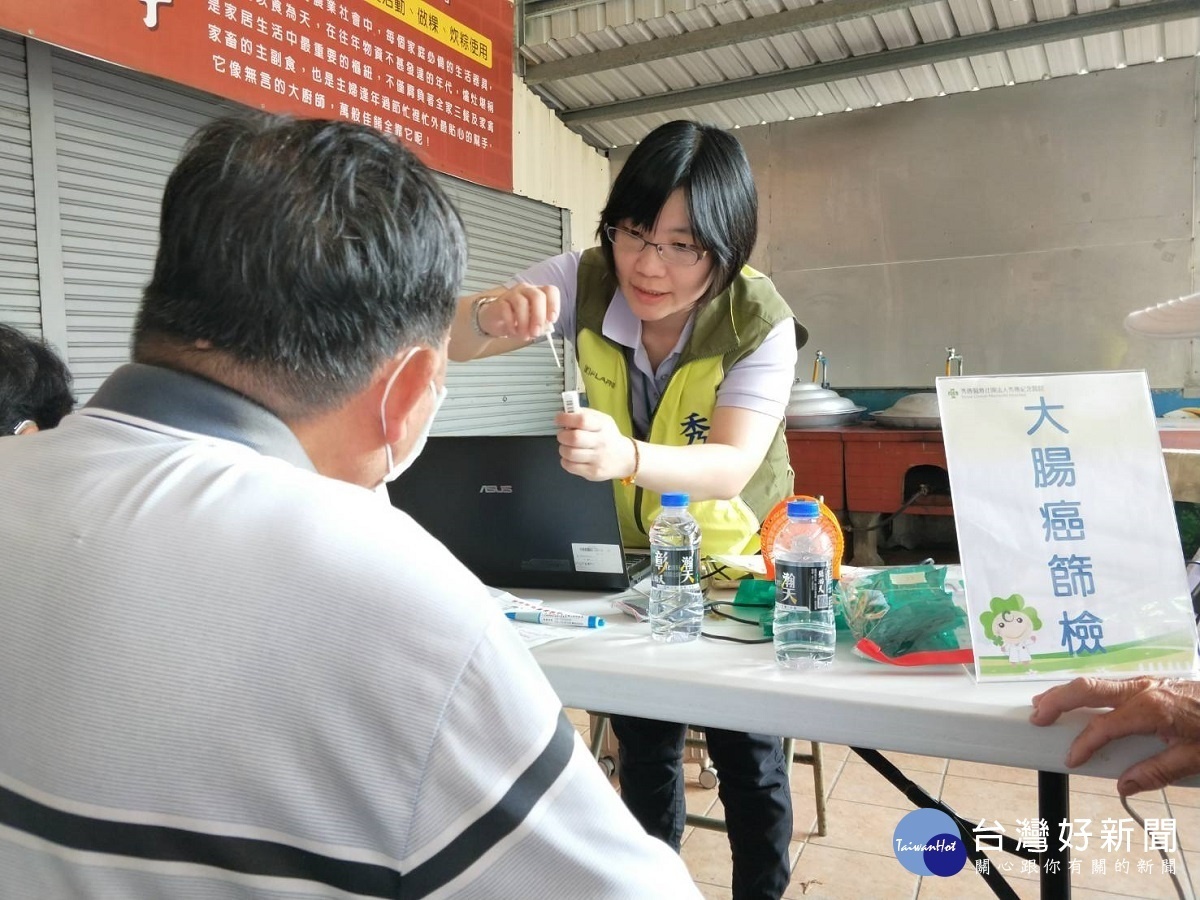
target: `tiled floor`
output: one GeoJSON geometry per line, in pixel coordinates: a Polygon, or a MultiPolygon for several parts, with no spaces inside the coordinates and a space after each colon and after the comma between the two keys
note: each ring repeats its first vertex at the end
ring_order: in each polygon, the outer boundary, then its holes
{"type": "MultiPolygon", "coordinates": [[[[995,896],[970,865],[952,878],[919,877],[906,871],[891,851],[893,830],[912,805],[902,794],[844,746],[822,745],[828,805],[828,834],[816,837],[812,770],[807,765],[795,765],[792,778],[795,815],[792,882],[785,898],[872,898],[908,900],[970,900],[995,896]]],[[[1100,822],[1130,820],[1117,798],[1113,780],[1074,776],[1070,798],[1072,819],[1092,819],[1087,849],[1073,855],[1081,865],[1072,878],[1072,896],[1078,900],[1115,900],[1119,898],[1175,898],[1175,890],[1156,851],[1144,852],[1142,832],[1134,826],[1129,850],[1104,850],[1100,822]]],[[[902,754],[886,754],[904,773],[967,819],[977,821],[986,816],[988,828],[997,820],[1009,836],[1016,836],[1018,819],[1036,819],[1036,775],[1032,771],[902,754]]],[[[1200,879],[1200,789],[1173,788],[1134,799],[1132,806],[1142,816],[1176,821],[1178,851],[1170,855],[1187,897],[1195,897],[1189,869],[1200,879]]],[[[726,836],[718,831],[688,828],[681,854],[703,895],[712,900],[731,899],[730,857],[726,836]]],[[[989,852],[1022,899],[1039,897],[1036,873],[1024,871],[1018,858],[989,852]]],[[[686,766],[689,811],[721,816],[717,790],[699,787],[697,765],[686,766]]],[[[588,714],[571,709],[568,714],[587,739],[588,714]]],[[[1050,841],[1057,841],[1057,823],[1051,825],[1050,841]]]]}

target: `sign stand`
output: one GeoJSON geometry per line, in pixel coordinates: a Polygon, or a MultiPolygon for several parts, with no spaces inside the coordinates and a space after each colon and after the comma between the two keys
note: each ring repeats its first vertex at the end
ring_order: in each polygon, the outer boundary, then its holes
{"type": "Polygon", "coordinates": [[[1183,675],[1195,672],[1197,635],[1177,527],[1145,372],[937,378],[937,387],[978,680],[1064,679],[1080,675],[1183,675]]]}

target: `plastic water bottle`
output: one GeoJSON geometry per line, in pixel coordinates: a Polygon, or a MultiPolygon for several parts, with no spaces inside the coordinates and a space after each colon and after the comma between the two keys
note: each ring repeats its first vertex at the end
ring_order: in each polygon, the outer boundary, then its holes
{"type": "Polygon", "coordinates": [[[788,520],[776,537],[772,553],[776,583],[776,600],[773,627],[777,663],[785,668],[802,669],[830,666],[833,660],[836,640],[831,577],[834,543],[821,526],[819,505],[814,501],[789,501],[787,509],[788,520]]]}
{"type": "Polygon", "coordinates": [[[702,592],[700,584],[700,527],[688,510],[689,496],[685,493],[666,493],[661,496],[662,510],[649,531],[652,564],[649,612],[652,639],[663,642],[684,642],[694,640],[700,635],[704,613],[702,592]]]}

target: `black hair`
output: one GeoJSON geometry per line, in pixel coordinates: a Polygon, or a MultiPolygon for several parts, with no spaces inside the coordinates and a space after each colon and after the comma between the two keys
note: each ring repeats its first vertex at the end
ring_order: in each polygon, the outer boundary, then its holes
{"type": "Polygon", "coordinates": [[[631,153],[612,185],[597,233],[610,270],[615,275],[612,247],[603,228],[626,220],[641,229],[651,229],[670,194],[680,188],[684,189],[694,239],[701,248],[707,250],[714,260],[713,278],[703,301],[727,289],[748,259],[757,241],[757,196],[751,170],[742,146],[731,134],[714,126],[679,119],[659,126],[643,139],[631,153]]]}
{"type": "Polygon", "coordinates": [[[134,333],[134,359],[154,358],[160,342],[215,348],[283,401],[276,413],[288,418],[332,408],[366,385],[376,368],[406,344],[437,345],[449,331],[465,266],[466,242],[460,217],[429,169],[398,141],[368,127],[345,122],[258,114],[219,119],[198,130],[168,181],[163,198],[159,247],[152,278],[145,290],[134,333]]]}
{"type": "Polygon", "coordinates": [[[25,420],[32,420],[40,429],[53,428],[74,408],[75,400],[71,390],[71,375],[62,359],[44,342],[31,337],[11,326],[0,324],[0,436],[12,435],[19,424],[25,420]]]}

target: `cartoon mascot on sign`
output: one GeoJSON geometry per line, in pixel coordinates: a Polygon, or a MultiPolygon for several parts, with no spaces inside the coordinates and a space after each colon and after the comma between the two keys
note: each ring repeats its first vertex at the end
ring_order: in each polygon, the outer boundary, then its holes
{"type": "Polygon", "coordinates": [[[1031,649],[1036,639],[1034,632],[1041,629],[1042,623],[1036,609],[1025,605],[1023,597],[1017,593],[1007,598],[996,597],[991,600],[990,611],[981,614],[980,619],[989,640],[993,641],[1008,655],[1010,663],[1015,665],[1032,663],[1031,649]]]}

